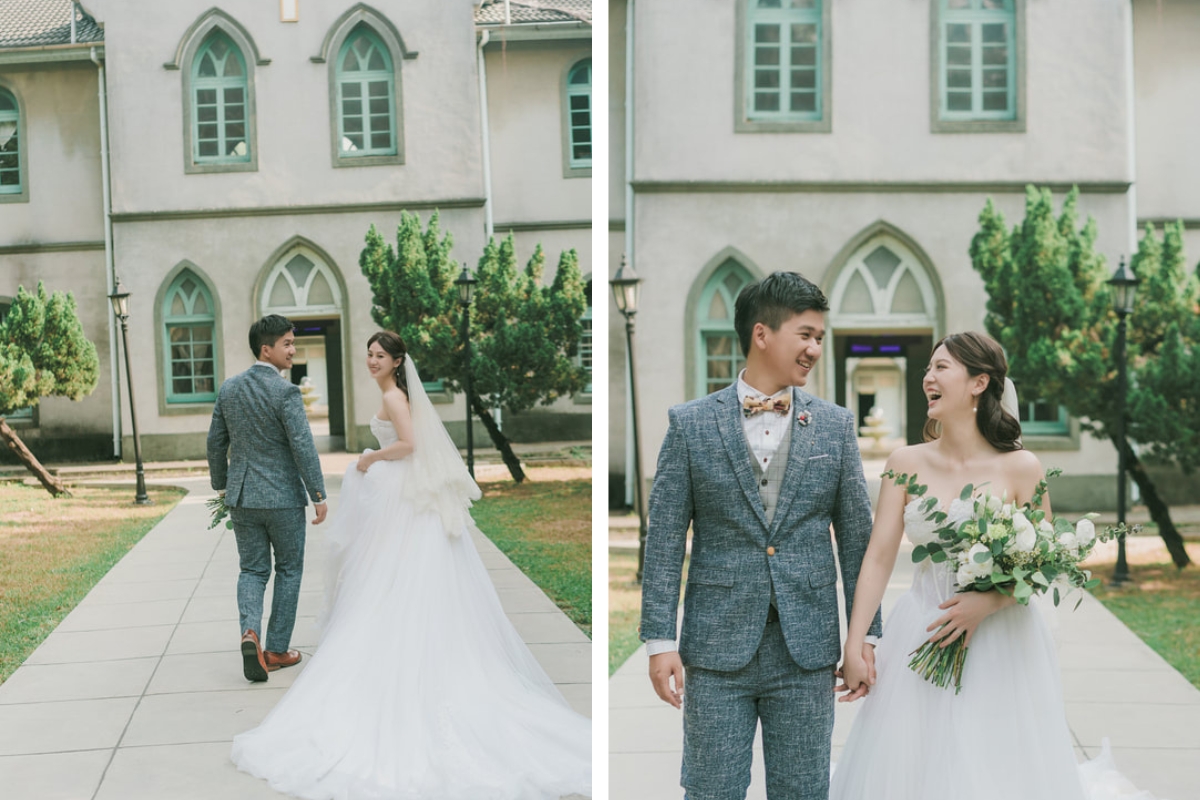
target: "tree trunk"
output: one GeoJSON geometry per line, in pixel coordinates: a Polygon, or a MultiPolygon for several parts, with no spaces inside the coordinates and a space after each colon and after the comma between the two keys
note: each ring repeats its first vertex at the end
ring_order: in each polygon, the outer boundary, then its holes
{"type": "Polygon", "coordinates": [[[17,457],[38,479],[43,486],[55,497],[61,496],[72,497],[62,481],[49,473],[45,468],[27,448],[16,433],[7,424],[4,418],[0,416],[0,436],[17,457]]]}
{"type": "Polygon", "coordinates": [[[513,451],[510,443],[506,436],[500,430],[490,412],[478,396],[472,395],[471,402],[473,409],[486,428],[494,444],[501,454],[504,462],[516,483],[522,483],[526,476],[521,465],[520,461],[513,451]]]}
{"type": "MultiPolygon", "coordinates": [[[[1156,523],[1161,537],[1177,567],[1181,569],[1191,563],[1182,538],[1171,519],[1169,508],[1159,495],[1150,477],[1130,445],[1126,442],[1125,447],[1126,464],[1128,471],[1138,487],[1152,519],[1156,523]]],[[[1114,438],[1114,445],[1120,447],[1114,438]]]]}

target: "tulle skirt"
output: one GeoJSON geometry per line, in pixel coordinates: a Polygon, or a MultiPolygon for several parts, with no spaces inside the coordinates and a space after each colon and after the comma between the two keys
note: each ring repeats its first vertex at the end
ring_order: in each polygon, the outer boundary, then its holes
{"type": "Polygon", "coordinates": [[[437,513],[419,513],[394,490],[410,464],[385,461],[374,464],[366,475],[348,468],[336,517],[331,522],[327,587],[330,597],[318,650],[284,697],[259,727],[235,737],[231,758],[240,769],[267,780],[273,789],[310,800],[467,800],[548,800],[572,793],[591,794],[590,720],[571,710],[506,617],[468,532],[448,537],[437,513]]]}
{"type": "Polygon", "coordinates": [[[1100,758],[1078,766],[1066,720],[1054,640],[1039,608],[1016,605],[985,618],[974,634],[964,668],[961,693],[931,685],[908,668],[909,654],[928,638],[927,627],[945,612],[937,608],[941,595],[928,565],[921,565],[914,588],[896,603],[876,652],[877,680],[856,718],[832,778],[830,800],[1038,800],[1153,800],[1149,794],[1139,792],[1116,771],[1106,746],[1100,758]]]}

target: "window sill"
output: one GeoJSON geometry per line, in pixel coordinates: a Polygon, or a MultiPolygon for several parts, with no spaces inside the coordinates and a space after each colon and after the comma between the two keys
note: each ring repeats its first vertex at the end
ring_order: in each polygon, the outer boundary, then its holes
{"type": "Polygon", "coordinates": [[[1024,119],[1003,120],[995,119],[984,119],[972,120],[968,119],[956,120],[934,119],[931,125],[931,132],[936,133],[1022,133],[1026,131],[1024,119]]]}
{"type": "Polygon", "coordinates": [[[823,119],[811,120],[766,120],[738,119],[735,123],[735,133],[832,133],[831,119],[827,117],[823,119]]]}
{"type": "Polygon", "coordinates": [[[347,168],[392,165],[403,165],[405,162],[402,154],[359,156],[348,156],[336,154],[332,163],[335,168],[347,168]]]}

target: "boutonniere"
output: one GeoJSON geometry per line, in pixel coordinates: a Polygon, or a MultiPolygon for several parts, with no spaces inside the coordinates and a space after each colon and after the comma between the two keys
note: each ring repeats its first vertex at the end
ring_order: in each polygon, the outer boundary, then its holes
{"type": "Polygon", "coordinates": [[[807,426],[812,418],[812,414],[806,410],[802,410],[797,413],[796,418],[797,422],[802,426],[807,426]]]}

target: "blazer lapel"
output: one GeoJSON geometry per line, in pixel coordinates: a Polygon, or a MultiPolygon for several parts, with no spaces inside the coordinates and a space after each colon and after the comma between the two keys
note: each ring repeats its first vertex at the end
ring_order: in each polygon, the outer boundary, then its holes
{"type": "Polygon", "coordinates": [[[807,459],[815,437],[810,430],[813,420],[807,425],[800,425],[796,418],[800,412],[807,411],[812,399],[810,395],[793,387],[793,403],[790,415],[791,433],[787,467],[783,478],[770,532],[772,538],[780,528],[781,523],[785,518],[795,497],[799,492],[808,465],[807,459]]]}
{"type": "Polygon", "coordinates": [[[718,406],[716,410],[717,426],[731,463],[734,474],[753,509],[764,530],[768,528],[767,520],[760,493],[756,484],[749,457],[749,447],[746,441],[736,383],[716,395],[718,406]]]}

